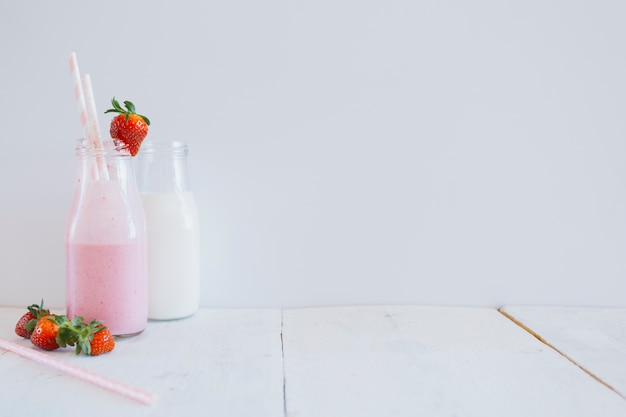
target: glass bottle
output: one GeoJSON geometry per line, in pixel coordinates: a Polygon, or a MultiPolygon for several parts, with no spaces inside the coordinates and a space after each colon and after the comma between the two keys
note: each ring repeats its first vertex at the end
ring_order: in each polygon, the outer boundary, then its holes
{"type": "Polygon", "coordinates": [[[148,318],[154,320],[166,320],[184,318],[192,315],[198,310],[200,294],[199,246],[199,228],[196,201],[189,184],[187,164],[188,149],[185,142],[168,142],[160,143],[146,140],[137,156],[137,173],[141,198],[146,216],[148,235],[148,257],[149,285],[148,318]]]}
{"type": "Polygon", "coordinates": [[[110,140],[97,149],[88,140],[80,139],[76,149],[78,168],[74,197],[68,219],[66,234],[66,304],[68,317],[81,316],[87,321],[95,319],[102,321],[115,336],[128,336],[138,334],[144,330],[147,322],[147,242],[145,218],[131,163],[131,158],[127,151],[117,148],[110,140]]]}

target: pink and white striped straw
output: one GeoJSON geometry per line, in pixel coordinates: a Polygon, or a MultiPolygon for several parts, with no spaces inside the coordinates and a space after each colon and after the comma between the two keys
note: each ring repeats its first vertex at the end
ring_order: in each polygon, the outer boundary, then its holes
{"type": "MultiPolygon", "coordinates": [[[[103,149],[93,93],[90,76],[86,75],[81,79],[76,55],[73,51],[70,55],[69,65],[74,87],[74,95],[76,100],[79,113],[81,127],[84,137],[90,140],[96,150],[103,149]]],[[[99,173],[103,178],[108,179],[108,170],[101,156],[97,155],[97,160],[99,173]]]]}
{"type": "Polygon", "coordinates": [[[75,365],[60,360],[52,356],[7,340],[0,339],[0,348],[10,351],[24,357],[79,378],[80,379],[106,389],[130,399],[149,405],[155,405],[158,399],[156,395],[152,393],[144,391],[119,381],[114,380],[75,365]]]}
{"type": "Polygon", "coordinates": [[[87,122],[89,134],[89,138],[91,138],[96,149],[101,149],[102,145],[99,125],[91,81],[90,75],[86,74],[81,77],[87,116],[87,122]]]}
{"type": "Polygon", "coordinates": [[[91,132],[89,130],[88,117],[83,87],[80,76],[76,54],[73,51],[70,56],[70,60],[69,62],[71,75],[72,75],[74,91],[74,96],[77,103],[79,113],[81,129],[82,129],[84,138],[89,138],[91,132]]]}
{"type": "MultiPolygon", "coordinates": [[[[89,137],[92,142],[95,149],[100,151],[103,147],[102,142],[93,92],[90,75],[86,74],[82,76],[82,83],[87,115],[88,130],[90,133],[89,137]]],[[[102,158],[98,155],[97,159],[100,173],[104,179],[109,179],[107,166],[102,158]]]]}

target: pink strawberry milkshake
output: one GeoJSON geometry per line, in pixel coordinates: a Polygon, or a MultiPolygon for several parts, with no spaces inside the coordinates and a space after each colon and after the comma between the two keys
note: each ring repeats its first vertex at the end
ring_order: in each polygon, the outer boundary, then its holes
{"type": "Polygon", "coordinates": [[[148,283],[147,264],[147,245],[145,217],[130,165],[123,157],[113,157],[113,162],[107,162],[108,168],[106,175],[98,174],[93,158],[84,155],[79,170],[75,194],[69,216],[66,241],[66,304],[68,317],[81,316],[87,321],[95,319],[102,321],[109,329],[113,335],[120,336],[134,335],[144,330],[147,320],[147,287],[148,283]]]}
{"type": "Polygon", "coordinates": [[[80,315],[87,321],[95,319],[102,321],[114,335],[131,335],[142,331],[145,327],[147,306],[143,294],[146,290],[146,282],[136,279],[146,274],[146,266],[145,245],[138,242],[117,244],[91,244],[71,243],[67,244],[68,274],[77,277],[67,292],[67,313],[69,317],[80,315]]]}

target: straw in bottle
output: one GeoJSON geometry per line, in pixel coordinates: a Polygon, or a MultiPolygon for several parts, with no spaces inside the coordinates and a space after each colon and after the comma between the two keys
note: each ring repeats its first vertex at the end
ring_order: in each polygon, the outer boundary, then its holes
{"type": "MultiPolygon", "coordinates": [[[[76,100],[79,113],[81,127],[84,137],[90,140],[94,149],[99,150],[103,148],[100,132],[90,76],[86,75],[81,79],[76,55],[73,51],[70,55],[69,64],[74,86],[74,95],[76,100]]],[[[108,168],[99,154],[97,158],[98,173],[101,178],[108,179],[108,168]]]]}

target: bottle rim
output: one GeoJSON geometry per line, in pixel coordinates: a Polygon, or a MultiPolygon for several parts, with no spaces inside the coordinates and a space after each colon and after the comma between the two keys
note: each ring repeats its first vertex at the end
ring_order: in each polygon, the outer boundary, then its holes
{"type": "Polygon", "coordinates": [[[80,138],[77,139],[75,151],[77,156],[91,156],[98,157],[96,156],[109,157],[121,157],[119,158],[131,157],[129,152],[121,142],[110,140],[102,140],[96,147],[95,140],[88,138],[80,138]]]}
{"type": "MultiPolygon", "coordinates": [[[[77,139],[75,151],[77,156],[91,156],[114,157],[131,157],[130,153],[123,143],[116,140],[104,140],[96,147],[94,140],[86,137],[77,139]]],[[[186,157],[188,153],[187,143],[184,141],[171,141],[167,142],[161,141],[153,141],[149,140],[142,143],[139,151],[136,156],[138,158],[152,158],[162,156],[186,157]]]]}
{"type": "Polygon", "coordinates": [[[186,157],[188,153],[187,142],[178,140],[170,141],[156,141],[148,140],[143,142],[137,155],[138,158],[169,157],[186,157]]]}

